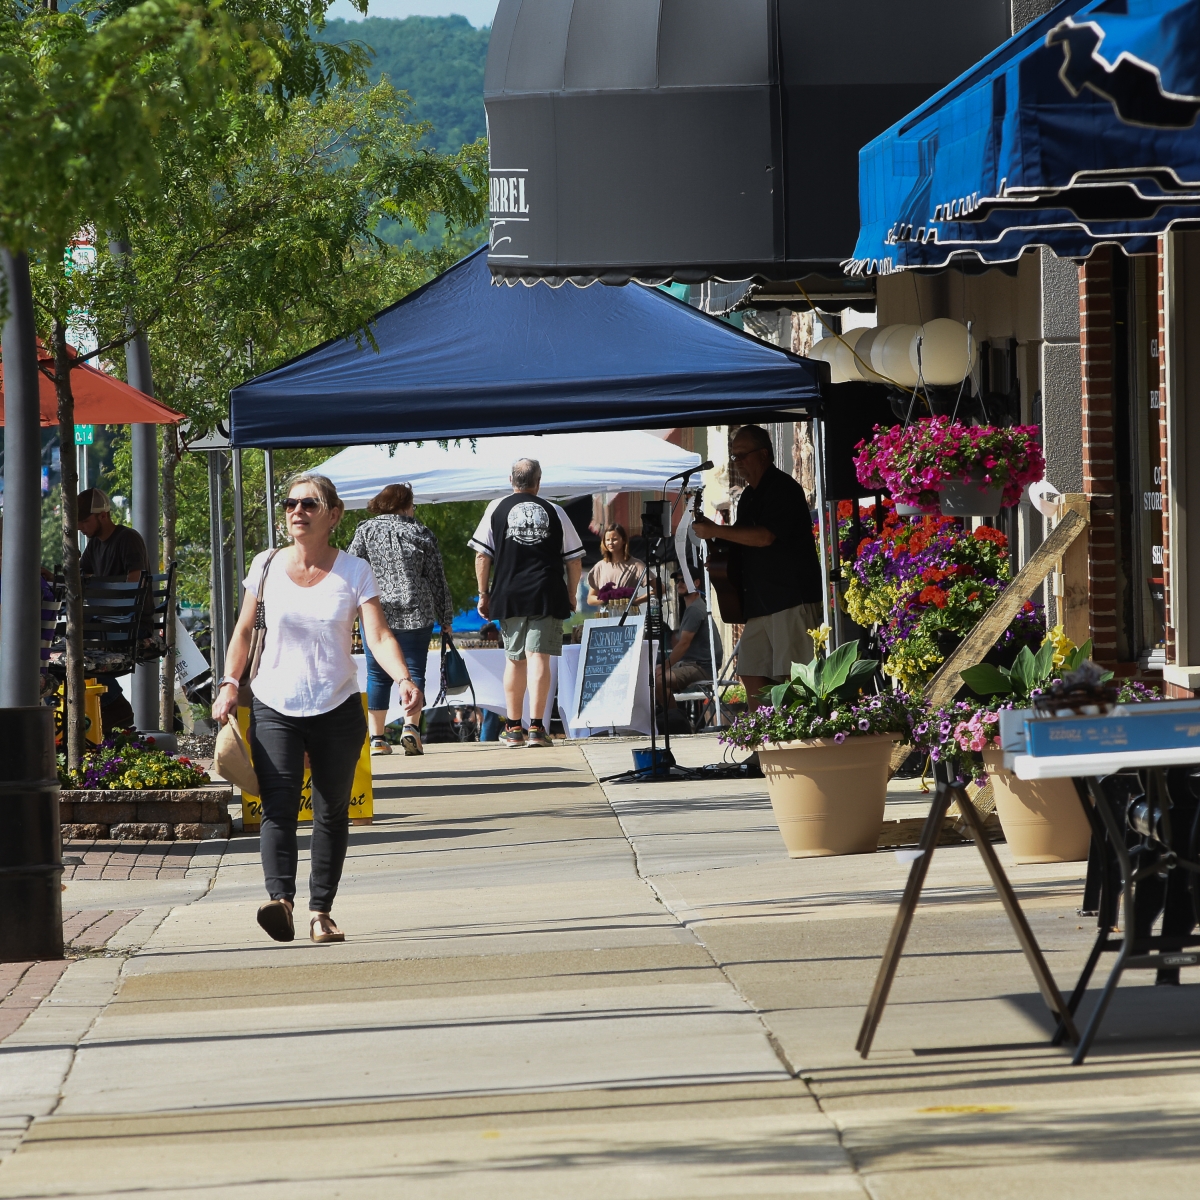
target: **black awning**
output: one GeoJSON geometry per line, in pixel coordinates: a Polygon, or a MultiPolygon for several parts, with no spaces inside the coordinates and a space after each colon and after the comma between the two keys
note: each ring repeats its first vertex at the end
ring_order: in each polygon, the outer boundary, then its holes
{"type": "Polygon", "coordinates": [[[491,36],[485,82],[491,165],[491,271],[505,279],[622,283],[628,281],[787,280],[812,274],[840,275],[839,263],[851,255],[859,227],[857,150],[1008,37],[1010,0],[508,0],[500,0],[491,36]]]}

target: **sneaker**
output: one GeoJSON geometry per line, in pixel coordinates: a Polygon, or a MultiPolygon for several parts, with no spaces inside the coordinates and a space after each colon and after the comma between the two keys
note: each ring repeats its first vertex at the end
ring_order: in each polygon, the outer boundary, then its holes
{"type": "Polygon", "coordinates": [[[373,736],[370,741],[370,753],[372,756],[381,755],[391,755],[392,749],[386,738],[382,736],[373,736]]]}
{"type": "Polygon", "coordinates": [[[400,743],[406,756],[415,756],[424,754],[419,728],[414,725],[405,724],[400,739],[400,743]]]}
{"type": "Polygon", "coordinates": [[[549,747],[554,744],[544,728],[539,726],[531,726],[528,732],[527,739],[527,745],[531,747],[549,747]]]}
{"type": "Polygon", "coordinates": [[[511,729],[506,727],[501,733],[498,740],[503,745],[513,747],[517,747],[525,745],[526,737],[524,729],[519,726],[511,729]]]}

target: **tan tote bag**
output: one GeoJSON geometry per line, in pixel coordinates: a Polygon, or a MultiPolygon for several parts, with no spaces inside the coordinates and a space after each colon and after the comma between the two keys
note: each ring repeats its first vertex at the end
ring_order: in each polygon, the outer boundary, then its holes
{"type": "MultiPolygon", "coordinates": [[[[259,785],[249,749],[234,712],[217,733],[214,757],[214,768],[222,777],[245,793],[255,796],[259,796],[259,785]]],[[[266,630],[264,594],[267,575],[274,557],[280,552],[275,549],[266,561],[259,585],[255,619],[247,662],[239,683],[238,707],[248,707],[252,698],[251,684],[258,672],[264,645],[266,630]]]]}
{"type": "Polygon", "coordinates": [[[215,747],[214,769],[220,776],[243,792],[253,796],[259,796],[259,784],[248,747],[234,712],[218,730],[215,747]]]}

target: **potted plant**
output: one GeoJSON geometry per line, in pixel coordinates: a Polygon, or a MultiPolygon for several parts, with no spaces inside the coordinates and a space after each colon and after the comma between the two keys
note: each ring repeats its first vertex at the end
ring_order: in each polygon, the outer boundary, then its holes
{"type": "Polygon", "coordinates": [[[877,847],[883,819],[889,763],[894,744],[910,735],[913,719],[909,698],[902,694],[863,694],[879,665],[873,660],[860,660],[858,642],[847,643],[825,657],[815,630],[818,649],[811,663],[792,665],[790,681],[771,688],[768,702],[738,719],[722,739],[730,744],[757,751],[775,817],[791,858],[873,852],[877,847]]]}
{"type": "Polygon", "coordinates": [[[929,511],[939,507],[943,514],[958,516],[995,516],[1002,507],[1016,505],[1025,486],[1042,478],[1045,466],[1036,426],[969,426],[945,416],[935,416],[892,428],[875,427],[873,439],[857,443],[856,472],[861,483],[871,491],[888,491],[898,504],[929,511]]]}
{"type": "MultiPolygon", "coordinates": [[[[1088,858],[1091,830],[1071,779],[1021,780],[1003,766],[999,732],[999,712],[1003,709],[1026,709],[1061,674],[1074,670],[1091,657],[1091,639],[1077,648],[1059,626],[1050,631],[1036,654],[1024,646],[1009,669],[983,662],[960,672],[964,681],[982,700],[961,700],[928,714],[914,728],[914,742],[935,761],[950,761],[981,783],[991,780],[1002,830],[1016,860],[1020,864],[1078,861],[1088,858]]],[[[1130,679],[1123,683],[1117,697],[1122,704],[1160,698],[1150,687],[1130,679]]]]}
{"type": "MultiPolygon", "coordinates": [[[[913,521],[903,520],[888,506],[878,536],[863,537],[855,547],[843,537],[842,550],[845,604],[852,620],[865,627],[874,627],[884,659],[883,669],[910,692],[920,688],[993,603],[1011,576],[1006,535],[986,526],[967,532],[955,518],[932,514],[913,521]]],[[[1011,653],[1029,642],[1036,646],[1045,634],[1038,607],[1029,602],[1002,637],[1002,652],[1011,653]]],[[[860,509],[860,523],[871,524],[874,507],[860,509]]]]}

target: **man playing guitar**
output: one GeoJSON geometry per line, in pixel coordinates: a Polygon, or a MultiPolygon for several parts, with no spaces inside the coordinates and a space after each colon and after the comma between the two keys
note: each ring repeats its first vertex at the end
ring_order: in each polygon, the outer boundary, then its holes
{"type": "Polygon", "coordinates": [[[820,568],[808,504],[801,485],[774,465],[770,436],[762,428],[752,425],[739,429],[732,442],[731,461],[736,462],[748,482],[738,502],[736,520],[732,526],[719,525],[701,516],[692,523],[697,538],[726,540],[738,548],[744,629],[738,651],[738,673],[750,704],[772,683],[789,679],[792,662],[810,662],[814,650],[807,631],[820,625],[822,609],[820,568]]]}

